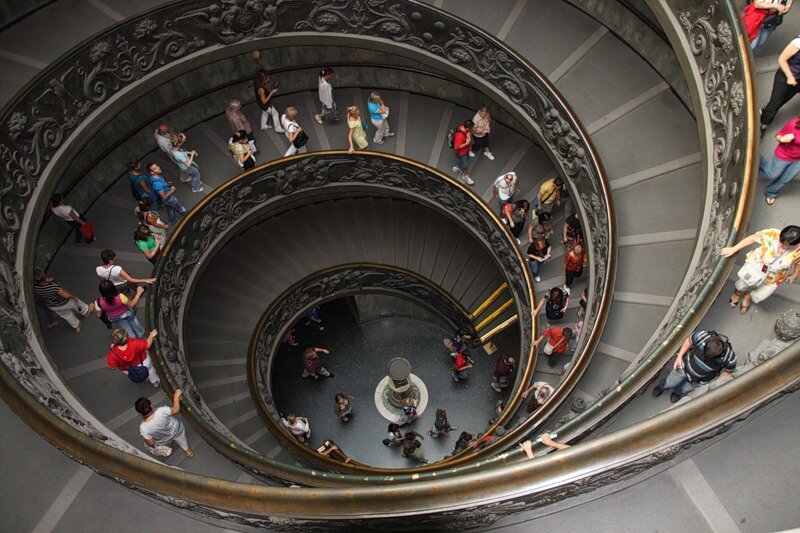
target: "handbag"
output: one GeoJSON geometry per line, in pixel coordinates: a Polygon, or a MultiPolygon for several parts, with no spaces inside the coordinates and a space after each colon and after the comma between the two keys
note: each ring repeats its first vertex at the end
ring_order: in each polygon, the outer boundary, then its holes
{"type": "MultiPolygon", "coordinates": [[[[148,379],[149,371],[147,367],[142,364],[138,365],[130,364],[126,370],[128,377],[132,382],[137,383],[141,383],[148,379]]],[[[112,351],[121,359],[118,352],[112,348],[112,351]]]]}
{"type": "Polygon", "coordinates": [[[151,454],[157,457],[168,457],[172,454],[173,450],[170,446],[162,445],[156,445],[148,448],[151,454]]]}
{"type": "Polygon", "coordinates": [[[300,148],[304,146],[308,142],[309,138],[305,132],[305,131],[301,130],[292,142],[293,146],[296,148],[300,148]]]}
{"type": "Polygon", "coordinates": [[[743,265],[738,272],[738,276],[749,288],[753,289],[759,286],[766,279],[767,275],[757,263],[749,262],[743,265]]]}
{"type": "Polygon", "coordinates": [[[92,222],[87,220],[80,227],[79,231],[84,237],[88,241],[94,239],[95,233],[95,228],[92,222]]]}

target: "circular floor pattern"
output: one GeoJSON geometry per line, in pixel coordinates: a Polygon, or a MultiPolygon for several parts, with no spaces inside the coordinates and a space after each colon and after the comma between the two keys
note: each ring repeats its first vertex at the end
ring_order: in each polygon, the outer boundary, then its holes
{"type": "MultiPolygon", "coordinates": [[[[389,400],[389,390],[388,383],[390,378],[386,375],[378,384],[375,390],[374,399],[375,405],[381,415],[390,422],[394,422],[400,417],[401,409],[394,406],[389,400]]],[[[418,401],[417,406],[417,414],[422,415],[427,406],[429,397],[427,387],[420,377],[411,372],[410,377],[412,383],[412,396],[418,401]]]]}

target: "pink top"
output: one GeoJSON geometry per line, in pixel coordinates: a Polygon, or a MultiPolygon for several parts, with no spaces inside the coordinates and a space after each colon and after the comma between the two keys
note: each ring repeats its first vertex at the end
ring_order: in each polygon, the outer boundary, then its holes
{"type": "Polygon", "coordinates": [[[116,318],[123,315],[130,310],[127,304],[128,300],[126,296],[121,294],[115,295],[114,304],[109,304],[104,297],[101,297],[95,301],[95,305],[104,312],[108,318],[116,318]]]}
{"type": "Polygon", "coordinates": [[[785,124],[782,129],[778,132],[777,136],[782,136],[791,133],[795,134],[795,138],[791,141],[787,143],[779,143],[774,152],[775,156],[785,161],[800,161],[800,128],[798,125],[799,118],[794,118],[785,124]]]}

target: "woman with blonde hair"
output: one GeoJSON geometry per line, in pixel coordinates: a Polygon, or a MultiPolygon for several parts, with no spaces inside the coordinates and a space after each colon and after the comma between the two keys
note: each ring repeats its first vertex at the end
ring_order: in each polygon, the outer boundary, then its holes
{"type": "Polygon", "coordinates": [[[383,144],[385,138],[395,137],[396,133],[390,131],[388,121],[389,109],[385,104],[377,90],[371,93],[367,103],[368,110],[372,124],[376,127],[376,132],[373,141],[376,144],[383,144]]]}
{"type": "Polygon", "coordinates": [[[281,123],[285,131],[285,134],[290,143],[289,147],[283,157],[290,156],[299,153],[305,153],[307,150],[306,145],[308,138],[303,130],[295,120],[298,112],[294,106],[288,106],[281,118],[281,123]]]}
{"type": "Polygon", "coordinates": [[[352,154],[355,150],[355,147],[360,150],[364,150],[368,147],[368,143],[362,121],[360,115],[360,109],[356,106],[351,106],[347,108],[348,140],[349,146],[348,153],[352,154]]]}

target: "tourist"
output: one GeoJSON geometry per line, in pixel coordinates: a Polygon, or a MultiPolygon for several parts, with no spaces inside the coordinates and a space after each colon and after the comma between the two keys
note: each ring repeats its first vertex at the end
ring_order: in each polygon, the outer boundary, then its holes
{"type": "Polygon", "coordinates": [[[465,349],[460,350],[462,351],[450,353],[453,360],[451,367],[451,375],[456,383],[466,380],[468,377],[468,370],[474,366],[474,361],[466,355],[465,349]]]}
{"type": "Polygon", "coordinates": [[[157,330],[152,330],[146,338],[130,338],[127,332],[121,328],[116,328],[111,333],[112,344],[107,354],[107,366],[111,369],[118,369],[135,383],[141,383],[146,379],[156,388],[160,388],[160,381],[148,351],[158,333],[157,330]]]}
{"type": "Polygon", "coordinates": [[[751,302],[759,303],[772,295],[783,282],[795,283],[800,273],[800,227],[791,225],[781,229],[764,229],[747,237],[732,247],[723,247],[720,252],[721,257],[732,257],[741,250],[753,244],[760,245],[746,255],[744,265],[738,272],[738,278],[735,284],[735,290],[729,301],[730,307],[735,309],[741,300],[741,313],[745,314],[748,310],[751,302]]]}
{"type": "Polygon", "coordinates": [[[256,160],[252,149],[248,141],[247,133],[243,130],[240,130],[229,139],[229,154],[237,165],[244,170],[248,170],[254,167],[256,160]]]}
{"type": "Polygon", "coordinates": [[[472,339],[472,336],[467,333],[460,328],[456,330],[456,331],[451,339],[444,339],[443,341],[448,350],[452,353],[453,352],[457,353],[466,350],[466,342],[472,339]]]}
{"type": "Polygon", "coordinates": [[[543,381],[535,382],[521,394],[522,398],[527,398],[532,391],[533,393],[527,407],[527,412],[531,413],[535,411],[544,404],[547,399],[552,395],[555,390],[553,386],[543,381]]]}
{"type": "MultiPolygon", "coordinates": [[[[161,122],[158,126],[154,133],[155,140],[158,146],[180,170],[180,166],[174,156],[172,149],[173,148],[172,139],[176,136],[180,137],[184,142],[186,139],[186,135],[181,132],[175,132],[171,130],[166,122],[161,122]]],[[[180,182],[187,182],[191,181],[191,176],[190,176],[181,170],[180,175],[180,182]]]]}
{"type": "Polygon", "coordinates": [[[778,63],[779,67],[775,74],[769,102],[762,108],[760,117],[761,127],[762,137],[767,127],[771,124],[780,108],[800,91],[800,85],[797,78],[800,77],[800,37],[794,38],[785,48],[778,57],[778,63]]]}
{"type": "Polygon", "coordinates": [[[171,455],[172,451],[170,447],[174,441],[185,453],[187,457],[194,458],[194,451],[189,447],[184,424],[176,416],[180,411],[180,398],[182,394],[182,389],[176,389],[173,394],[171,407],[163,406],[153,410],[150,400],[144,397],[139,398],[135,403],[135,409],[144,419],[139,428],[142,437],[151,454],[162,457],[171,455]]]}
{"type": "Polygon", "coordinates": [[[513,203],[515,194],[520,192],[520,186],[516,172],[508,172],[496,178],[492,187],[492,193],[493,197],[496,201],[500,211],[500,217],[507,225],[508,223],[504,216],[504,205],[507,203],[513,203]]]}
{"type": "Polygon", "coordinates": [[[753,0],[747,4],[744,10],[743,17],[746,32],[751,43],[751,48],[754,52],[764,44],[777,27],[782,22],[782,18],[789,10],[791,6],[792,0],[753,0]]]}
{"type": "Polygon", "coordinates": [[[417,404],[416,400],[410,397],[406,397],[403,401],[400,418],[397,421],[398,426],[402,427],[411,423],[422,417],[417,414],[417,409],[416,411],[417,404]]]}
{"type": "Polygon", "coordinates": [[[535,208],[538,213],[543,213],[552,214],[554,208],[561,205],[561,189],[563,182],[560,177],[554,177],[543,182],[535,200],[535,208]]]}
{"type": "Polygon", "coordinates": [[[302,378],[312,377],[313,379],[317,379],[321,376],[326,377],[334,377],[334,374],[328,371],[324,366],[318,354],[322,353],[327,355],[331,353],[328,349],[315,347],[310,347],[303,352],[302,359],[304,367],[302,378]]]}
{"type": "Polygon", "coordinates": [[[231,99],[225,111],[225,114],[232,129],[232,134],[237,134],[244,131],[249,145],[254,155],[258,155],[259,151],[256,147],[254,136],[251,125],[241,109],[241,102],[237,99],[231,99]]]}
{"type": "Polygon", "coordinates": [[[254,82],[254,88],[256,96],[256,102],[261,110],[260,127],[262,131],[272,128],[269,122],[271,118],[276,133],[283,133],[284,131],[281,125],[278,111],[273,104],[272,99],[278,91],[278,84],[276,81],[270,88],[269,83],[270,79],[268,73],[263,69],[258,69],[254,82]]]}
{"type": "Polygon", "coordinates": [[[402,453],[403,457],[410,458],[422,464],[428,464],[429,462],[424,456],[420,449],[421,445],[420,441],[417,439],[424,439],[423,436],[413,431],[409,431],[405,435],[402,441],[402,453]]]}
{"type": "Polygon", "coordinates": [[[508,387],[510,383],[510,376],[515,368],[516,360],[512,357],[502,357],[498,359],[492,378],[491,387],[497,392],[501,392],[503,389],[508,387]]]}
{"type": "Polygon", "coordinates": [[[537,339],[533,341],[532,345],[538,348],[542,340],[547,339],[547,342],[542,350],[544,354],[548,356],[547,366],[554,367],[560,355],[566,352],[569,346],[570,340],[573,336],[573,332],[571,328],[553,326],[545,329],[537,339]]]}
{"type": "Polygon", "coordinates": [[[546,327],[550,327],[551,323],[562,320],[569,304],[569,295],[565,294],[563,290],[559,287],[553,287],[546,296],[543,296],[539,303],[532,313],[532,319],[536,319],[542,308],[545,308],[545,315],[547,319],[546,327]]]}
{"type": "Polygon", "coordinates": [[[371,122],[376,128],[376,132],[372,141],[377,145],[383,144],[386,138],[394,137],[396,133],[390,131],[390,127],[388,122],[389,110],[382,99],[381,95],[377,92],[372,92],[367,102],[367,107],[370,117],[371,122]]]}
{"type": "MultiPolygon", "coordinates": [[[[548,240],[543,236],[540,237],[536,237],[531,242],[526,252],[527,257],[530,270],[536,282],[541,282],[540,273],[542,264],[551,258],[552,247],[548,240]]],[[[530,233],[538,233],[539,236],[545,233],[544,229],[540,225],[540,229],[531,231],[530,233]]]]}
{"type": "Polygon", "coordinates": [[[319,124],[323,124],[323,121],[330,120],[338,121],[339,119],[336,113],[336,104],[333,97],[333,88],[330,82],[334,74],[334,69],[327,67],[323,67],[319,73],[318,80],[318,95],[321,106],[321,113],[315,115],[315,119],[319,124]]]}
{"type": "Polygon", "coordinates": [[[494,424],[500,417],[505,409],[506,405],[505,400],[498,400],[495,405],[493,409],[493,417],[489,421],[490,426],[494,424]]]}
{"type": "Polygon", "coordinates": [[[297,109],[293,106],[288,106],[281,118],[281,122],[283,126],[286,136],[290,143],[288,148],[284,155],[286,157],[299,153],[305,153],[307,149],[306,145],[308,138],[303,129],[295,120],[297,113],[297,109]]]}
{"type": "MultiPolygon", "coordinates": [[[[46,275],[42,269],[36,268],[33,275],[33,296],[54,313],[63,319],[79,334],[81,328],[80,319],[88,317],[94,309],[94,303],[88,305],[64,288],[52,277],[46,275]]],[[[50,322],[47,327],[52,327],[50,322]]]]}
{"type": "Polygon", "coordinates": [[[149,177],[142,172],[140,161],[134,160],[129,163],[128,167],[127,176],[129,180],[133,197],[137,202],[144,198],[149,197],[150,193],[150,184],[149,177]]]}
{"type": "Polygon", "coordinates": [[[282,342],[290,346],[295,347],[299,346],[299,342],[296,339],[295,333],[294,329],[290,329],[284,336],[282,342]]]}
{"type": "Polygon", "coordinates": [[[447,417],[447,413],[445,409],[437,409],[434,424],[429,432],[429,435],[435,438],[441,436],[449,437],[449,431],[453,431],[459,429],[456,427],[451,425],[447,417]]]}
{"type": "Polygon", "coordinates": [[[97,315],[102,321],[102,314],[113,324],[122,327],[131,338],[141,338],[145,337],[145,331],[135,314],[135,309],[145,289],[141,286],[137,287],[133,298],[128,299],[124,294],[120,294],[112,282],[108,280],[102,280],[99,285],[99,291],[102,296],[94,302],[97,315]]]}
{"type": "Polygon", "coordinates": [[[587,257],[583,246],[579,244],[575,244],[570,248],[565,256],[564,264],[565,282],[564,288],[566,293],[569,294],[569,290],[574,280],[581,277],[583,272],[583,269],[587,262],[587,257]]]}
{"type": "Polygon", "coordinates": [[[175,194],[175,187],[167,183],[162,176],[162,169],[157,163],[153,162],[148,165],[151,181],[152,191],[156,197],[156,201],[161,203],[166,208],[170,225],[176,225],[178,218],[186,213],[186,209],[183,207],[175,194]]]}
{"type": "Polygon", "coordinates": [[[91,244],[95,239],[94,233],[93,229],[89,231],[85,228],[94,228],[86,218],[75,210],[71,205],[65,204],[63,195],[57,193],[52,195],[51,200],[51,210],[53,214],[67,222],[74,230],[74,244],[80,247],[82,236],[87,244],[91,244]],[[84,228],[88,223],[89,225],[84,228]]]}
{"type": "Polygon", "coordinates": [[[388,426],[388,437],[382,441],[385,446],[390,447],[401,443],[403,438],[402,432],[400,430],[400,426],[395,423],[390,423],[388,426]]]}
{"type": "Polygon", "coordinates": [[[135,210],[139,223],[144,225],[148,228],[158,244],[159,248],[163,248],[166,243],[167,235],[167,231],[170,225],[162,221],[158,213],[152,209],[152,199],[148,197],[141,200],[135,210]]]}
{"type": "Polygon", "coordinates": [[[583,236],[580,222],[576,214],[572,214],[567,217],[563,228],[562,243],[568,248],[569,248],[577,244],[583,244],[583,236]]]}
{"type": "Polygon", "coordinates": [[[774,204],[782,188],[794,178],[800,171],[800,117],[795,117],[785,124],[775,137],[778,143],[771,161],[768,163],[766,158],[761,154],[760,159],[759,170],[765,174],[771,181],[764,189],[767,206],[774,204]]]}
{"type": "Polygon", "coordinates": [[[187,151],[182,149],[185,141],[185,137],[176,134],[172,138],[173,147],[172,152],[174,158],[182,172],[183,172],[191,177],[191,188],[193,193],[199,193],[204,191],[199,168],[195,162],[198,153],[194,150],[187,151]]]}
{"type": "Polygon", "coordinates": [[[348,153],[354,153],[355,149],[364,150],[368,147],[368,143],[362,120],[360,114],[360,109],[356,106],[351,106],[347,108],[348,142],[348,153]]]}
{"type": "MultiPolygon", "coordinates": [[[[565,449],[571,446],[554,441],[548,433],[545,433],[540,435],[537,440],[548,446],[561,450],[565,449]]],[[[522,448],[528,459],[534,459],[535,457],[532,448],[533,443],[529,440],[520,443],[520,447],[522,448]]]]}
{"type": "Polygon", "coordinates": [[[146,225],[139,224],[133,234],[134,243],[143,253],[148,260],[150,262],[155,265],[161,250],[157,240],[155,238],[146,225]]]}
{"type": "Polygon", "coordinates": [[[292,414],[289,414],[286,418],[281,418],[281,422],[286,429],[300,442],[307,445],[310,438],[311,432],[310,425],[307,418],[303,417],[299,417],[292,414]]]}
{"type": "Polygon", "coordinates": [[[335,401],[335,412],[338,418],[343,422],[349,421],[349,417],[352,413],[353,408],[352,407],[351,400],[356,399],[352,396],[350,396],[343,393],[339,393],[335,395],[334,403],[335,401]]]}
{"type": "Polygon", "coordinates": [[[107,280],[112,283],[118,292],[123,293],[133,291],[138,284],[151,284],[155,282],[157,278],[136,278],[127,273],[122,266],[116,264],[116,254],[113,250],[105,249],[99,254],[103,264],[96,267],[96,274],[101,281],[107,280]]]}
{"type": "Polygon", "coordinates": [[[521,234],[531,206],[527,200],[522,199],[514,203],[508,202],[503,205],[503,219],[508,223],[511,233],[516,238],[518,246],[519,245],[523,244],[519,238],[521,234]]]}
{"type": "Polygon", "coordinates": [[[318,306],[309,310],[306,314],[306,320],[305,325],[314,327],[319,331],[324,331],[324,326],[321,317],[320,307],[318,306]]]}
{"type": "Polygon", "coordinates": [[[577,316],[580,320],[585,317],[588,300],[587,288],[582,290],[579,302],[579,307],[577,311],[577,316]]]}
{"type": "Polygon", "coordinates": [[[475,435],[467,432],[463,431],[460,435],[455,444],[452,454],[454,455],[475,446],[470,444],[475,435]]]}
{"type": "Polygon", "coordinates": [[[468,185],[473,185],[474,182],[469,175],[468,169],[469,161],[469,154],[471,143],[471,130],[474,124],[471,120],[467,120],[456,128],[453,138],[453,148],[455,152],[455,158],[456,164],[453,168],[453,172],[461,175],[462,180],[468,185]]]}
{"type": "Polygon", "coordinates": [[[727,338],[713,331],[698,330],[685,339],[678,351],[676,358],[669,373],[653,390],[653,395],[658,397],[666,390],[673,389],[669,400],[673,403],[678,401],[682,397],[698,387],[715,379],[720,375],[729,375],[736,367],[737,362],[735,354],[727,338]]]}
{"type": "Polygon", "coordinates": [[[486,105],[482,105],[477,111],[472,120],[474,124],[472,131],[472,145],[469,154],[470,157],[475,157],[476,153],[482,149],[485,157],[491,160],[495,160],[490,148],[490,140],[491,124],[492,118],[486,105]]]}

